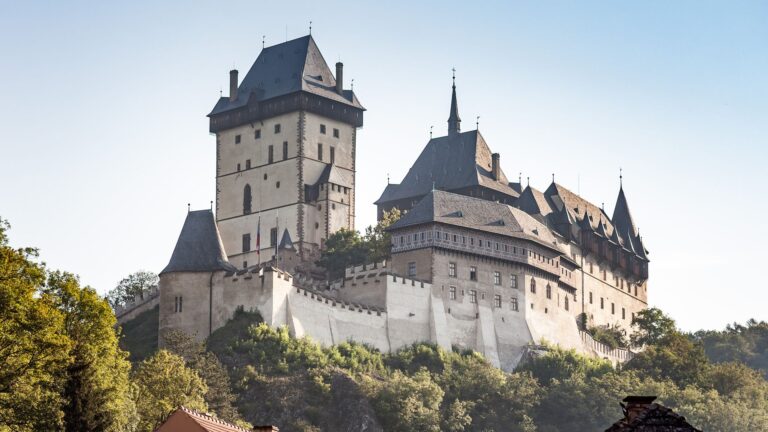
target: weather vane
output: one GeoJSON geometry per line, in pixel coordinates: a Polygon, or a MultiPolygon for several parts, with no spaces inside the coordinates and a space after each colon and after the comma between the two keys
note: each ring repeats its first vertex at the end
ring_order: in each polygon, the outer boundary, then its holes
{"type": "Polygon", "coordinates": [[[312,33],[312,22],[310,19],[309,24],[309,35],[313,34],[312,33]]]}
{"type": "Polygon", "coordinates": [[[433,133],[433,127],[435,126],[430,126],[430,139],[432,139],[433,133]]]}

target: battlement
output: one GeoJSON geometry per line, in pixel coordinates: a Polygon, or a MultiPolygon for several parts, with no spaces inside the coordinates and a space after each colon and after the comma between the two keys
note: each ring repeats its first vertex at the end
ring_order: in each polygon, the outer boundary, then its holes
{"type": "Polygon", "coordinates": [[[131,301],[113,308],[118,324],[122,324],[128,321],[143,312],[150,309],[159,304],[159,288],[156,286],[145,290],[139,295],[134,297],[131,301]]]}
{"type": "Polygon", "coordinates": [[[579,333],[585,350],[601,358],[606,359],[614,363],[624,363],[632,359],[635,355],[635,353],[628,349],[622,348],[612,348],[605,344],[597,341],[586,331],[579,329],[579,333]]]}

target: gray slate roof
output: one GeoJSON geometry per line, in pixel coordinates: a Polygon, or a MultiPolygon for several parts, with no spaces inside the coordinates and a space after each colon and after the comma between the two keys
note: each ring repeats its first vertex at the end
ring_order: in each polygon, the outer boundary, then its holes
{"type": "Polygon", "coordinates": [[[327,164],[318,180],[315,184],[318,185],[328,183],[330,183],[346,187],[351,188],[353,183],[352,178],[352,172],[340,168],[333,164],[327,164]]]}
{"type": "Polygon", "coordinates": [[[411,226],[434,222],[482,231],[495,234],[528,240],[563,253],[552,231],[532,216],[521,210],[504,204],[443,191],[432,191],[388,229],[392,231],[411,226]]]}
{"type": "Polygon", "coordinates": [[[160,274],[172,272],[206,272],[220,270],[237,270],[228,262],[213,214],[211,210],[189,211],[169,263],[160,274]]]}
{"type": "Polygon", "coordinates": [[[355,107],[359,109],[364,109],[351,90],[344,90],[341,95],[335,91],[336,80],[311,35],[309,35],[263,49],[254,63],[239,85],[237,99],[231,103],[229,97],[221,97],[209,115],[216,114],[246,105],[251,97],[255,97],[258,102],[301,91],[307,92],[355,107]]]}
{"type": "Polygon", "coordinates": [[[434,138],[429,141],[400,184],[389,184],[375,204],[408,198],[418,198],[430,192],[434,187],[443,190],[455,190],[471,186],[483,186],[516,198],[520,194],[511,187],[502,170],[499,181],[493,179],[491,173],[492,153],[479,131],[474,130],[448,136],[434,138]]]}

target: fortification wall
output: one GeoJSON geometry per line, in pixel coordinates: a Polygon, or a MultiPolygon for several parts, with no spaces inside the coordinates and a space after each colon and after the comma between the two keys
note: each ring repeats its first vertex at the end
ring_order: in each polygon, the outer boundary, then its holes
{"type": "Polygon", "coordinates": [[[135,296],[132,301],[128,302],[125,306],[119,306],[113,309],[117,319],[117,323],[121,325],[144,312],[153,308],[159,304],[160,300],[158,287],[152,287],[152,288],[145,290],[141,296],[135,296]]]}

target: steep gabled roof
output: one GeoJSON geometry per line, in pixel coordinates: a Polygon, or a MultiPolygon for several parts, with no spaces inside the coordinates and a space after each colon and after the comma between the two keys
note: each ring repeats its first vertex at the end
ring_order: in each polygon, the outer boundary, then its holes
{"type": "Polygon", "coordinates": [[[344,90],[341,95],[335,91],[336,80],[312,37],[308,35],[263,49],[254,63],[239,85],[236,100],[231,102],[229,97],[221,97],[209,116],[247,105],[250,98],[262,101],[297,92],[304,91],[355,107],[359,109],[364,109],[351,90],[344,90]]]}
{"type": "Polygon", "coordinates": [[[400,184],[390,184],[375,204],[409,198],[419,198],[430,192],[433,188],[451,191],[473,186],[483,186],[516,198],[520,195],[509,184],[505,174],[501,172],[498,180],[493,178],[491,171],[492,165],[492,153],[479,131],[475,130],[437,138],[429,141],[400,184]]]}
{"type": "Polygon", "coordinates": [[[589,221],[593,230],[597,231],[601,222],[605,225],[603,229],[608,237],[613,233],[614,227],[602,209],[588,201],[582,197],[559,184],[552,182],[544,193],[551,203],[553,204],[554,210],[560,211],[564,210],[569,212],[573,220],[577,220],[583,222],[585,215],[590,216],[589,221]]]}
{"type": "Polygon", "coordinates": [[[456,226],[496,234],[528,240],[560,252],[555,236],[550,229],[530,215],[523,211],[508,205],[438,190],[429,193],[417,204],[388,229],[393,231],[410,226],[433,222],[456,226]]]}
{"type": "Polygon", "coordinates": [[[612,219],[612,222],[619,230],[621,234],[629,232],[632,237],[637,237],[637,229],[633,221],[629,208],[626,197],[621,186],[619,192],[612,219]]]}
{"type": "Polygon", "coordinates": [[[293,242],[289,233],[287,229],[285,229],[279,244],[279,249],[287,249],[294,250],[295,248],[293,242]]]}
{"type": "Polygon", "coordinates": [[[203,272],[221,270],[231,270],[235,268],[228,262],[212,210],[189,211],[168,265],[160,273],[177,272],[203,272]]]}
{"type": "Polygon", "coordinates": [[[346,187],[351,188],[353,183],[352,178],[352,173],[333,164],[327,164],[324,169],[315,185],[330,183],[346,187]]]}
{"type": "Polygon", "coordinates": [[[551,207],[544,194],[540,191],[529,186],[525,188],[517,201],[518,208],[532,215],[537,215],[546,216],[553,212],[551,207]]]}

